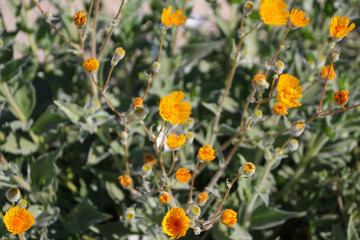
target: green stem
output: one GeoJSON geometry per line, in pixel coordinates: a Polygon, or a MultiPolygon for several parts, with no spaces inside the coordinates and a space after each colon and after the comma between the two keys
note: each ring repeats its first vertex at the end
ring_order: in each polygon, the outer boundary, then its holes
{"type": "Polygon", "coordinates": [[[24,240],[23,234],[18,234],[20,240],[24,240]]]}
{"type": "Polygon", "coordinates": [[[318,109],[318,110],[316,111],[321,112],[322,105],[326,89],[327,84],[331,70],[333,65],[334,59],[334,52],[335,44],[332,48],[331,55],[331,60],[329,70],[324,84],[322,93],[321,98],[318,109]]]}
{"type": "Polygon", "coordinates": [[[1,84],[5,94],[5,96],[7,100],[12,107],[16,113],[18,118],[22,121],[25,122],[26,120],[26,118],[20,110],[18,106],[17,105],[14,100],[6,83],[4,82],[1,83],[1,84]]]}
{"type": "Polygon", "coordinates": [[[111,66],[111,69],[110,70],[105,84],[101,90],[101,92],[105,92],[104,91],[106,88],[109,82],[111,74],[115,66],[113,63],[111,66]]]}

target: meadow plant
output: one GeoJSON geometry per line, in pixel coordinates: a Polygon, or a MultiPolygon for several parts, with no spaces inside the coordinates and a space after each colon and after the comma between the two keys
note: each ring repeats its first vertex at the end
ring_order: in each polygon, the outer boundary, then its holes
{"type": "MultiPolygon", "coordinates": [[[[21,52],[23,57],[12,59],[16,48],[15,33],[0,30],[1,123],[0,133],[1,187],[3,191],[3,236],[14,235],[22,239],[143,239],[359,239],[359,171],[358,145],[360,132],[358,80],[360,73],[355,65],[360,64],[358,27],[347,17],[360,12],[360,6],[353,1],[347,5],[338,1],[300,4],[294,8],[282,0],[228,1],[231,12],[230,20],[224,21],[218,14],[216,2],[206,3],[214,8],[220,33],[217,37],[198,32],[179,32],[196,18],[188,14],[194,1],[149,1],[151,14],[135,12],[145,7],[142,1],[112,1],[111,6],[118,9],[110,24],[99,0],[83,1],[87,8],[74,11],[72,1],[68,1],[67,13],[44,10],[43,1],[31,0],[33,2],[9,3],[15,13],[25,13],[25,26],[22,14],[18,18],[17,31],[24,30],[29,38],[29,47],[21,52]],[[35,10],[41,13],[43,19],[37,19],[34,26],[29,26],[29,12],[35,10]],[[176,43],[181,37],[186,43],[180,46],[176,43]],[[351,48],[358,53],[353,56],[346,48],[351,48]],[[39,60],[40,48],[46,59],[39,60]],[[311,13],[307,4],[315,4],[311,13]],[[326,27],[317,27],[323,21],[326,27]]],[[[53,0],[54,5],[61,9],[61,2],[53,0]]]]}

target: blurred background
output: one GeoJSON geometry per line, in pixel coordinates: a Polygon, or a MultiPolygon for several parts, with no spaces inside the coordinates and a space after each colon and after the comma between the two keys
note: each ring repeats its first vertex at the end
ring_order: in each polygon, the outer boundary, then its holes
{"type": "MultiPolygon", "coordinates": [[[[161,222],[168,209],[158,204],[158,194],[138,200],[120,186],[116,178],[125,172],[124,151],[119,135],[122,130],[121,122],[107,107],[103,100],[100,107],[94,100],[87,77],[82,67],[83,60],[80,54],[59,37],[44,19],[31,0],[0,0],[0,78],[0,151],[9,164],[0,166],[0,204],[3,215],[10,206],[5,197],[5,191],[12,186],[18,186],[13,176],[19,176],[31,185],[31,192],[21,188],[23,196],[29,203],[29,211],[36,216],[36,223],[28,233],[28,239],[169,239],[161,230],[161,222]],[[137,221],[129,222],[121,220],[126,209],[136,204],[137,221]]],[[[359,142],[360,128],[359,107],[336,115],[320,118],[307,125],[305,133],[299,139],[299,149],[287,157],[272,171],[264,189],[254,189],[265,164],[264,152],[269,144],[263,133],[280,131],[292,122],[308,118],[315,114],[322,88],[319,78],[320,68],[329,63],[330,51],[326,41],[331,18],[335,16],[347,16],[357,27],[335,47],[340,59],[335,63],[336,79],[328,83],[324,104],[324,109],[333,103],[332,95],[340,89],[349,90],[350,96],[347,107],[360,103],[359,81],[360,77],[360,4],[358,0],[305,0],[301,1],[287,1],[288,9],[297,8],[305,11],[311,20],[308,26],[290,32],[278,57],[286,66],[284,71],[298,78],[303,89],[315,84],[302,98],[300,108],[290,109],[287,117],[273,117],[265,123],[250,130],[231,163],[216,186],[202,217],[206,219],[218,202],[217,191],[222,197],[226,189],[226,178],[231,179],[245,160],[256,164],[256,174],[249,180],[240,182],[234,186],[224,206],[238,211],[238,223],[232,229],[220,224],[196,237],[190,230],[184,239],[213,239],[217,240],[238,239],[359,239],[360,223],[360,175],[359,142]],[[245,209],[251,197],[257,191],[261,193],[249,223],[243,222],[245,209]],[[258,141],[245,141],[258,138],[258,141]]],[[[119,111],[126,112],[135,97],[142,96],[147,84],[146,76],[157,57],[161,34],[161,15],[163,8],[183,9],[188,19],[182,27],[169,29],[165,37],[160,71],[156,77],[144,104],[151,111],[145,120],[146,125],[161,124],[158,107],[161,97],[177,90],[185,92],[187,101],[191,103],[195,125],[187,128],[196,134],[193,145],[186,147],[181,158],[181,165],[193,170],[197,148],[208,143],[211,136],[215,109],[224,90],[238,41],[244,0],[184,0],[172,1],[150,0],[130,0],[125,3],[120,19],[100,61],[98,80],[103,86],[110,68],[110,60],[115,48],[122,47],[126,50],[126,56],[114,70],[107,93],[108,99],[119,111]]],[[[284,33],[284,27],[262,25],[245,39],[229,96],[226,98],[216,143],[217,159],[200,172],[195,182],[196,194],[206,186],[231,148],[221,147],[238,129],[243,107],[251,90],[251,80],[259,70],[263,70],[274,54],[284,33]]],[[[68,38],[79,44],[79,35],[73,20],[74,13],[89,8],[90,0],[40,0],[43,10],[51,12],[55,26],[68,38]]],[[[152,145],[141,126],[134,121],[129,128],[130,163],[135,186],[142,188],[141,168],[144,163],[144,154],[155,154],[152,145]]],[[[118,11],[121,1],[101,0],[96,32],[97,52],[103,43],[111,22],[118,11]]],[[[260,1],[254,1],[254,12],[245,21],[245,33],[258,22],[260,1]]],[[[92,14],[85,44],[87,58],[91,56],[90,47],[92,28],[92,14]]],[[[175,195],[180,202],[186,202],[188,188],[177,188],[175,195]]],[[[288,137],[281,135],[269,141],[273,147],[281,147],[288,137]]],[[[265,117],[270,115],[274,100],[260,107],[265,117]]],[[[0,235],[10,237],[1,219],[0,220],[0,235]]],[[[169,168],[170,160],[164,163],[169,168]]],[[[153,176],[159,173],[158,166],[153,176]]],[[[150,184],[157,185],[158,179],[150,184]]]]}

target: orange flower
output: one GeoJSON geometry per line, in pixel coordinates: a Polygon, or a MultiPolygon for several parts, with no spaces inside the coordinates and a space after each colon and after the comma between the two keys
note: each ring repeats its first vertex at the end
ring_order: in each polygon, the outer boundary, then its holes
{"type": "Polygon", "coordinates": [[[141,106],[142,108],[143,104],[143,99],[139,97],[136,97],[133,104],[134,109],[138,108],[137,107],[137,106],[141,106]]]}
{"type": "Polygon", "coordinates": [[[118,177],[118,179],[121,185],[125,188],[127,188],[131,186],[133,182],[132,178],[127,174],[126,175],[122,175],[118,177]]]}
{"type": "Polygon", "coordinates": [[[281,0],[261,0],[261,7],[260,5],[259,13],[261,17],[265,24],[272,25],[283,25],[287,24],[287,20],[289,16],[289,11],[285,11],[286,7],[287,9],[287,4],[281,0]]]}
{"type": "Polygon", "coordinates": [[[13,234],[22,234],[28,230],[35,222],[34,216],[29,212],[28,212],[26,208],[21,208],[18,206],[10,208],[4,215],[3,220],[8,231],[13,234]]]}
{"type": "Polygon", "coordinates": [[[284,74],[280,75],[279,80],[277,87],[277,100],[282,103],[288,108],[291,108],[301,106],[301,103],[296,99],[298,99],[302,98],[301,91],[302,91],[302,87],[301,86],[295,87],[299,84],[299,80],[295,77],[291,75],[287,74],[284,74]]]}
{"type": "Polygon", "coordinates": [[[165,192],[161,194],[159,198],[159,201],[161,205],[165,203],[166,203],[170,202],[171,198],[171,196],[167,193],[165,192]]]}
{"type": "Polygon", "coordinates": [[[257,75],[255,75],[253,79],[253,83],[255,83],[255,84],[261,79],[262,79],[266,80],[266,76],[263,74],[262,73],[260,70],[257,75]]]}
{"type": "Polygon", "coordinates": [[[86,72],[87,73],[91,75],[95,74],[98,69],[99,65],[98,59],[97,61],[96,58],[93,57],[88,59],[83,63],[83,67],[86,72]]]}
{"type": "Polygon", "coordinates": [[[206,203],[209,198],[208,194],[206,193],[208,192],[203,191],[205,192],[200,193],[197,198],[197,200],[200,206],[202,206],[206,203]]]}
{"type": "Polygon", "coordinates": [[[185,168],[181,168],[177,170],[176,175],[177,180],[183,183],[184,183],[188,182],[191,178],[190,170],[185,168]]]}
{"type": "Polygon", "coordinates": [[[177,239],[186,235],[186,233],[189,228],[190,219],[186,216],[185,211],[180,207],[175,207],[177,208],[173,208],[167,212],[164,218],[163,217],[162,225],[164,233],[172,237],[169,239],[173,239],[175,238],[177,239]]]}
{"type": "Polygon", "coordinates": [[[333,65],[331,68],[330,73],[330,75],[329,72],[330,66],[331,65],[325,65],[327,66],[323,67],[321,74],[322,79],[325,80],[327,76],[328,75],[329,73],[329,78],[328,76],[328,80],[334,80],[335,76],[336,78],[336,73],[335,73],[333,65]]]}
{"type": "Polygon", "coordinates": [[[295,29],[299,27],[303,27],[307,25],[308,25],[310,19],[308,16],[305,20],[305,17],[306,13],[297,9],[294,9],[291,11],[289,25],[292,29],[295,29]]]}
{"type": "Polygon", "coordinates": [[[172,92],[169,96],[163,96],[161,99],[159,108],[159,112],[163,119],[163,120],[168,121],[173,124],[184,124],[185,120],[190,116],[191,112],[191,107],[189,103],[183,102],[181,101],[184,99],[185,95],[182,91],[174,91],[176,92],[172,92]]]}
{"type": "Polygon", "coordinates": [[[348,28],[349,21],[348,17],[344,16],[342,19],[340,16],[335,16],[335,17],[331,19],[331,23],[329,26],[331,36],[332,36],[337,40],[339,41],[340,40],[344,37],[348,37],[348,33],[355,28],[355,24],[353,22],[348,28]]]}
{"type": "Polygon", "coordinates": [[[213,160],[215,159],[214,152],[215,154],[215,150],[210,146],[212,145],[206,145],[202,147],[201,147],[198,152],[198,155],[201,160],[204,161],[208,162],[213,160]]]}
{"type": "Polygon", "coordinates": [[[227,209],[223,211],[221,218],[221,222],[226,225],[230,227],[234,225],[237,221],[237,213],[234,211],[230,209],[227,209]]]}
{"type": "Polygon", "coordinates": [[[86,10],[82,10],[84,11],[77,12],[74,16],[74,21],[76,25],[81,27],[82,26],[85,24],[87,16],[82,13],[85,13],[86,15],[86,10]]]}
{"type": "Polygon", "coordinates": [[[273,108],[273,110],[274,114],[279,115],[288,115],[287,109],[288,109],[285,104],[284,104],[281,102],[276,102],[273,108]]]}
{"type": "Polygon", "coordinates": [[[183,25],[186,19],[186,16],[182,15],[183,16],[179,16],[182,14],[182,10],[176,10],[175,13],[171,14],[172,5],[171,7],[170,5],[168,9],[164,8],[163,10],[162,17],[162,23],[168,28],[175,24],[176,25],[183,25]]]}
{"type": "Polygon", "coordinates": [[[186,137],[182,134],[179,136],[172,134],[170,134],[167,139],[166,145],[170,148],[174,150],[175,149],[179,148],[180,147],[185,143],[186,137]]]}
{"type": "Polygon", "coordinates": [[[349,93],[348,91],[344,90],[340,90],[340,91],[334,94],[333,97],[334,100],[336,104],[340,106],[344,109],[346,109],[343,105],[348,101],[349,93]]]}
{"type": "Polygon", "coordinates": [[[151,153],[148,153],[143,155],[144,157],[144,162],[147,164],[151,165],[152,169],[153,167],[154,169],[157,164],[157,158],[154,157],[151,153]]]}

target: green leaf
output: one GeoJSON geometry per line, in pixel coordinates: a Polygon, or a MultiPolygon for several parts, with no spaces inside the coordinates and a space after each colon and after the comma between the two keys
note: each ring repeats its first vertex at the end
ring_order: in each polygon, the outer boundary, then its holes
{"type": "Polygon", "coordinates": [[[102,142],[98,141],[94,141],[91,146],[89,152],[87,160],[87,164],[92,165],[98,164],[100,162],[109,156],[108,147],[105,146],[102,142]]]}
{"type": "Polygon", "coordinates": [[[354,224],[354,221],[353,220],[356,214],[357,213],[355,213],[351,215],[348,222],[347,235],[347,240],[358,240],[360,239],[356,228],[354,224]]]}
{"type": "Polygon", "coordinates": [[[268,208],[264,205],[262,205],[253,212],[250,222],[251,222],[251,226],[253,229],[260,230],[268,229],[282,224],[287,220],[291,218],[300,217],[306,216],[306,212],[295,212],[285,211],[275,208],[268,208]]]}
{"type": "Polygon", "coordinates": [[[14,133],[10,132],[10,134],[6,137],[6,141],[0,148],[3,151],[14,154],[28,155],[33,153],[37,151],[38,148],[36,144],[25,138],[20,136],[15,136],[14,133]]]}
{"type": "Polygon", "coordinates": [[[111,216],[107,214],[101,212],[97,210],[97,209],[90,200],[87,199],[80,203],[74,208],[72,210],[64,219],[64,224],[68,231],[72,232],[73,233],[77,233],[81,232],[85,230],[90,226],[104,221],[110,218],[111,216]]]}
{"type": "Polygon", "coordinates": [[[212,112],[216,115],[217,113],[218,106],[214,103],[210,103],[202,102],[201,104],[206,108],[212,112]]]}
{"type": "Polygon", "coordinates": [[[56,159],[57,160],[61,153],[61,149],[39,156],[31,165],[31,172],[30,176],[32,184],[38,188],[39,189],[41,189],[46,186],[50,184],[52,184],[59,172],[58,168],[55,163],[56,159]]]}
{"type": "MultiPolygon", "coordinates": [[[[20,111],[25,118],[27,120],[30,116],[35,106],[36,100],[35,90],[32,84],[30,82],[29,84],[25,84],[19,87],[16,91],[13,96],[15,102],[20,111]]],[[[13,114],[17,116],[15,110],[11,108],[13,114]]]]}
{"type": "Polygon", "coordinates": [[[30,56],[28,55],[22,58],[14,60],[14,59],[11,60],[7,62],[1,70],[0,73],[2,83],[3,82],[12,82],[18,79],[22,74],[23,73],[22,68],[27,64],[30,59],[30,56]]]}
{"type": "Polygon", "coordinates": [[[55,100],[54,102],[61,110],[70,120],[72,123],[76,124],[84,114],[83,109],[79,106],[75,104],[71,103],[68,103],[60,101],[55,100]]]}

